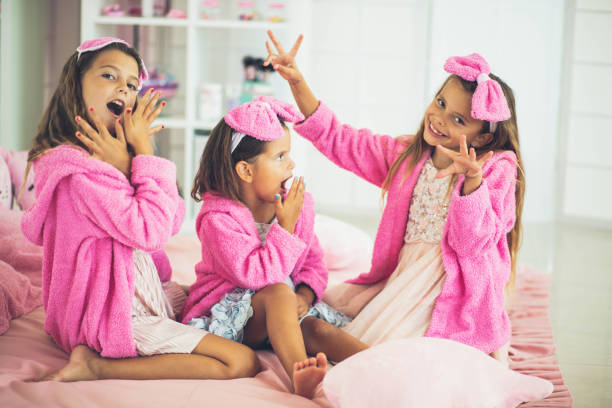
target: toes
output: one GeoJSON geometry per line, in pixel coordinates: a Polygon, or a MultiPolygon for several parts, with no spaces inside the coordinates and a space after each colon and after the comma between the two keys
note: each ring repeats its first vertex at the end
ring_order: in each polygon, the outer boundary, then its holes
{"type": "Polygon", "coordinates": [[[316,359],[316,363],[317,367],[326,367],[327,365],[327,358],[325,354],[320,352],[320,353],[317,354],[316,359]]]}

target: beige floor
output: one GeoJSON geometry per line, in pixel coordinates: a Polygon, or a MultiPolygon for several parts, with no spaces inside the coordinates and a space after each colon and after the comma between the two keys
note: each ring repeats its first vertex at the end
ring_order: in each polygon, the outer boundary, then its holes
{"type": "MultiPolygon", "coordinates": [[[[519,264],[527,265],[543,273],[553,273],[553,284],[550,308],[558,360],[565,380],[573,396],[576,408],[612,408],[612,231],[570,225],[550,224],[526,224],[524,231],[524,239],[519,258],[519,264]]],[[[374,237],[378,220],[374,217],[354,217],[340,213],[326,212],[330,215],[358,226],[374,237]]]]}

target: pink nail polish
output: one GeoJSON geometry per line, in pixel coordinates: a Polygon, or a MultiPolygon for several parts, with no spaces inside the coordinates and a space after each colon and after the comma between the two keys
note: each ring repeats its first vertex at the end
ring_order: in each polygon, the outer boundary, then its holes
{"type": "Polygon", "coordinates": [[[165,106],[166,104],[165,100],[164,102],[163,100],[161,103],[162,106],[165,106]]]}
{"type": "Polygon", "coordinates": [[[163,129],[166,127],[162,124],[161,127],[163,129]]]}
{"type": "Polygon", "coordinates": [[[127,113],[131,113],[131,109],[129,107],[126,111],[127,113]]]}
{"type": "Polygon", "coordinates": [[[75,117],[76,122],[79,122],[80,121],[80,117],[78,116],[75,117]]]}
{"type": "Polygon", "coordinates": [[[91,107],[88,109],[92,112],[95,110],[93,109],[95,108],[91,107]]]}

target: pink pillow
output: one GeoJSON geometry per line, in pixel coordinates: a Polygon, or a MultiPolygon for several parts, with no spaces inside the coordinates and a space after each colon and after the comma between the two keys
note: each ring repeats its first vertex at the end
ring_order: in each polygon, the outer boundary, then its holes
{"type": "Polygon", "coordinates": [[[456,407],[485,408],[515,407],[523,402],[543,399],[552,393],[553,385],[549,381],[536,377],[524,375],[506,368],[491,357],[472,347],[446,339],[420,337],[388,341],[357,354],[334,366],[325,377],[323,387],[328,398],[335,407],[456,407]]]}
{"type": "Polygon", "coordinates": [[[315,225],[315,232],[324,253],[324,260],[327,267],[330,272],[338,271],[347,272],[352,272],[351,276],[356,276],[361,273],[369,271],[371,266],[371,259],[373,248],[373,240],[366,232],[352,225],[334,218],[319,214],[316,214],[315,225]]]}
{"type": "Polygon", "coordinates": [[[5,208],[10,209],[12,206],[12,187],[10,173],[9,169],[3,157],[0,155],[0,208],[5,208]]]}

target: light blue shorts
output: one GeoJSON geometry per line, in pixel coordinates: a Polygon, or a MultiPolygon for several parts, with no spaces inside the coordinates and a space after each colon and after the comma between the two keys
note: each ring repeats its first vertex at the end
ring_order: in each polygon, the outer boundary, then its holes
{"type": "MultiPolygon", "coordinates": [[[[217,303],[212,307],[210,316],[203,316],[199,318],[193,318],[186,324],[202,329],[219,336],[242,343],[244,331],[244,329],[249,319],[253,314],[253,309],[251,305],[251,298],[256,292],[250,289],[236,288],[232,292],[227,294],[217,303]]],[[[312,316],[323,320],[339,328],[343,327],[353,320],[342,313],[335,310],[323,302],[319,302],[313,305],[305,315],[300,318],[300,323],[307,317],[312,316]]]]}

